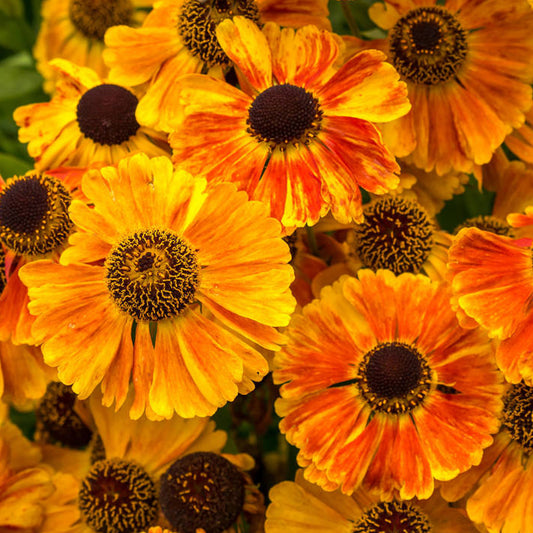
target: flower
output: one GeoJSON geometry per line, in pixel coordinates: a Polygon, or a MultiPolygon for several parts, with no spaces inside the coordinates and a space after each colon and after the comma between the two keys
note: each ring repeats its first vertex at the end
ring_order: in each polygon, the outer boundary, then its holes
{"type": "Polygon", "coordinates": [[[238,15],[246,17],[254,24],[273,21],[285,26],[299,26],[314,24],[325,29],[331,29],[326,0],[229,0],[163,0],[157,4],[140,29],[135,29],[124,26],[115,27],[109,30],[105,37],[107,48],[102,55],[110,69],[110,78],[116,83],[132,86],[148,84],[146,95],[139,104],[138,117],[143,124],[169,131],[168,118],[175,103],[172,94],[172,86],[183,73],[206,72],[219,78],[229,71],[232,63],[217,41],[216,28],[221,21],[238,15]]]}
{"type": "Polygon", "coordinates": [[[241,393],[248,393],[268,371],[267,360],[242,337],[274,351],[285,338],[274,327],[287,325],[295,305],[289,287],[293,277],[288,246],[282,241],[279,222],[267,216],[265,205],[249,200],[231,184],[222,184],[207,191],[205,180],[195,178],[182,171],[174,171],[168,157],[150,159],[143,153],[119,161],[118,166],[89,171],[83,178],[82,189],[95,208],[75,199],[69,212],[79,231],[71,236],[69,248],[60,256],[61,266],[49,261],[38,261],[21,268],[20,278],[29,288],[29,311],[37,316],[32,331],[43,342],[42,349],[46,363],[58,368],[58,377],[84,399],[101,383],[105,405],[122,406],[131,377],[137,393],[129,415],[137,418],[146,410],[149,417],[171,417],[175,411],[183,417],[206,416],[241,393]]]}
{"type": "Polygon", "coordinates": [[[383,126],[384,140],[396,156],[407,156],[417,167],[443,174],[453,169],[469,173],[477,165],[487,163],[495,150],[512,130],[521,126],[532,103],[531,83],[533,79],[533,35],[529,30],[533,21],[533,12],[526,0],[517,0],[494,2],[469,2],[465,0],[447,0],[444,4],[435,0],[389,0],[373,4],[369,12],[371,18],[383,28],[388,30],[388,52],[390,60],[407,84],[412,108],[411,112],[397,121],[383,126]]]}
{"type": "Polygon", "coordinates": [[[482,450],[492,443],[491,433],[497,432],[502,387],[501,378],[493,361],[493,348],[481,330],[467,330],[460,327],[449,303],[449,294],[446,285],[430,281],[428,277],[406,273],[395,277],[390,271],[362,269],[356,278],[345,276],[333,285],[322,290],[321,297],[305,307],[300,315],[295,315],[287,331],[288,343],[274,358],[274,382],[283,384],[275,408],[281,418],[280,429],[290,443],[299,448],[298,463],[305,468],[305,478],[328,490],[339,488],[348,495],[361,486],[381,492],[382,498],[428,498],[434,490],[434,479],[449,480],[481,460],[482,450]]]}
{"type": "Polygon", "coordinates": [[[0,397],[3,401],[13,405],[19,410],[25,410],[32,409],[36,400],[40,399],[44,394],[49,383],[56,376],[56,371],[44,363],[40,348],[26,345],[16,345],[9,341],[0,341],[0,397]]]}
{"type": "Polygon", "coordinates": [[[330,210],[340,222],[362,219],[360,186],[371,192],[382,194],[398,185],[397,164],[381,141],[381,135],[372,121],[388,121],[406,113],[409,108],[404,84],[398,81],[397,73],[378,51],[362,51],[337,70],[333,66],[338,54],[337,41],[331,33],[309,26],[296,31],[268,23],[261,32],[253,23],[241,17],[219,23],[217,33],[221,46],[234,63],[241,80],[243,91],[212,77],[196,74],[182,76],[175,90],[182,105],[168,140],[173,148],[173,161],[182,168],[206,177],[209,182],[232,181],[253,198],[265,202],[273,215],[287,228],[313,224],[330,210]]]}
{"type": "Polygon", "coordinates": [[[438,281],[443,280],[446,272],[447,250],[452,241],[452,237],[438,228],[427,212],[418,202],[409,200],[399,196],[386,196],[376,199],[364,207],[364,221],[354,227],[353,231],[348,233],[346,245],[348,266],[354,274],[359,268],[368,267],[375,271],[379,269],[388,269],[397,274],[408,272],[416,273],[421,272],[438,281]]]}
{"type": "Polygon", "coordinates": [[[35,160],[35,168],[44,171],[64,167],[88,167],[97,163],[114,164],[131,152],[142,151],[151,156],[167,155],[166,136],[139,124],[135,117],[138,100],[136,95],[126,87],[106,82],[89,68],[77,66],[67,60],[57,59],[49,63],[60,75],[52,101],[22,106],[16,109],[13,116],[19,128],[19,141],[28,144],[28,152],[35,160]]]}
{"type": "Polygon", "coordinates": [[[486,450],[481,464],[470,472],[460,475],[457,479],[443,484],[440,491],[447,500],[454,501],[466,496],[466,509],[469,517],[476,522],[482,524],[491,532],[513,533],[519,531],[525,533],[531,531],[531,515],[529,495],[533,489],[533,463],[531,458],[533,437],[531,422],[533,414],[533,388],[522,382],[508,386],[504,398],[504,406],[501,417],[502,423],[501,431],[496,435],[494,444],[486,450]]]}
{"type": "Polygon", "coordinates": [[[362,489],[349,496],[343,494],[338,490],[334,492],[327,492],[317,486],[306,481],[300,469],[296,475],[295,482],[285,481],[274,486],[270,491],[271,502],[267,509],[266,533],[299,533],[315,529],[323,533],[338,533],[342,532],[359,533],[391,533],[395,531],[427,533],[476,533],[476,528],[459,510],[450,508],[436,492],[429,500],[412,500],[408,501],[396,500],[383,502],[362,489]]]}
{"type": "MultiPolygon", "coordinates": [[[[531,311],[531,301],[533,297],[532,238],[515,239],[474,228],[465,228],[458,233],[449,251],[448,267],[454,299],[458,308],[458,312],[466,316],[462,319],[463,324],[476,323],[487,329],[490,336],[501,340],[496,353],[497,363],[508,381],[516,383],[523,379],[530,383],[533,379],[533,361],[529,338],[529,331],[533,315],[531,311]]],[[[513,218],[510,214],[508,219],[512,226],[517,226],[527,223],[531,224],[533,218],[530,211],[529,216],[517,215],[513,218]]]]}
{"type": "Polygon", "coordinates": [[[49,469],[40,463],[41,457],[39,449],[24,437],[19,429],[9,421],[7,406],[0,401],[0,529],[5,531],[24,532],[37,530],[42,521],[44,513],[44,501],[52,494],[54,490],[49,469]]]}
{"type": "Polygon", "coordinates": [[[147,11],[152,7],[153,0],[115,0],[111,2],[104,0],[44,0],[41,6],[42,19],[33,52],[37,68],[45,79],[44,89],[48,92],[53,93],[55,72],[47,63],[54,58],[64,58],[80,66],[92,68],[98,75],[105,76],[108,70],[102,58],[104,47],[104,34],[109,27],[119,24],[138,26],[142,23],[147,11]]]}
{"type": "MultiPolygon", "coordinates": [[[[68,237],[73,230],[73,224],[68,215],[68,211],[72,198],[69,188],[59,179],[45,173],[31,171],[22,176],[14,176],[5,183],[0,177],[0,243],[6,248],[0,248],[0,329],[0,341],[10,341],[16,344],[36,344],[30,330],[33,320],[27,309],[28,299],[27,290],[19,278],[20,267],[33,260],[46,258],[57,259],[60,252],[66,247],[68,237]]],[[[75,188],[75,179],[69,185],[75,188]]]]}
{"type": "Polygon", "coordinates": [[[234,523],[242,519],[241,515],[263,511],[262,501],[246,470],[253,466],[253,459],[245,454],[234,455],[221,453],[227,437],[225,432],[215,429],[215,423],[207,418],[184,419],[176,415],[171,420],[151,421],[144,416],[134,421],[128,417],[134,394],[129,394],[124,406],[117,411],[103,406],[100,392],[96,391],[85,404],[86,413],[94,431],[100,438],[100,450],[97,458],[91,449],[82,452],[59,448],[53,455],[47,448],[49,463],[59,470],[68,464],[75,482],[65,487],[56,486],[60,522],[64,526],[68,524],[70,533],[91,533],[110,530],[120,533],[149,530],[172,526],[173,531],[196,531],[200,526],[208,531],[235,532],[234,523]],[[85,454],[85,462],[67,457],[85,454]]]}

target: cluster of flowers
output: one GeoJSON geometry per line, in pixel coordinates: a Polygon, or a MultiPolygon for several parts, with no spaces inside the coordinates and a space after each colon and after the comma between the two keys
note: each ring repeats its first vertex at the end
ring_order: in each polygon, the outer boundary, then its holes
{"type": "Polygon", "coordinates": [[[384,0],[368,9],[380,39],[333,33],[325,0],[45,0],[35,55],[50,101],[18,107],[13,115],[35,167],[29,173],[0,180],[0,531],[39,533],[213,533],[232,532],[419,533],[533,533],[533,343],[533,166],[533,10],[527,0],[384,0]],[[223,453],[227,435],[210,418],[223,406],[250,392],[271,374],[280,432],[297,451],[297,478],[275,484],[266,497],[252,476],[253,458],[245,453],[223,453]],[[469,177],[496,193],[492,215],[467,220],[452,233],[440,228],[436,218],[448,199],[463,192],[469,177]],[[36,411],[37,431],[30,442],[9,419],[9,406],[36,411]]]}

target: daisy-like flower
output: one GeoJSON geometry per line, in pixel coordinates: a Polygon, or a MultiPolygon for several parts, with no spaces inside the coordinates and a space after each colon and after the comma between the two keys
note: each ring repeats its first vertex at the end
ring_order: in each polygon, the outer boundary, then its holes
{"type": "Polygon", "coordinates": [[[311,23],[325,29],[331,29],[326,0],[220,0],[163,0],[157,4],[140,29],[121,26],[110,29],[105,36],[107,47],[102,56],[110,68],[110,77],[114,82],[131,86],[149,83],[146,95],[139,104],[138,115],[143,124],[169,131],[168,119],[176,103],[172,94],[172,86],[182,74],[197,72],[205,72],[221,78],[231,68],[231,60],[218,42],[216,32],[217,25],[223,20],[237,16],[244,16],[257,26],[270,20],[285,26],[302,26],[311,23]]]}
{"type": "Polygon", "coordinates": [[[55,93],[49,102],[25,105],[16,109],[13,116],[19,128],[19,141],[28,144],[29,155],[35,159],[35,168],[44,171],[62,167],[88,167],[92,164],[114,164],[130,153],[141,151],[151,156],[168,155],[165,135],[139,124],[135,116],[138,100],[137,96],[126,87],[106,82],[91,69],[77,66],[67,60],[57,59],[49,63],[59,74],[55,93]]]}
{"type": "Polygon", "coordinates": [[[389,121],[406,113],[409,108],[404,84],[398,80],[398,74],[379,51],[362,51],[338,70],[333,66],[339,52],[337,41],[331,33],[307,26],[299,30],[283,29],[272,23],[266,24],[262,33],[252,22],[237,16],[233,21],[227,20],[218,25],[217,33],[221,46],[234,63],[241,79],[243,91],[212,77],[195,74],[182,77],[176,89],[183,107],[175,119],[175,130],[169,137],[175,163],[191,172],[206,176],[209,182],[232,181],[253,198],[266,202],[272,215],[288,227],[314,224],[331,209],[333,216],[343,223],[362,218],[360,186],[373,193],[382,194],[398,185],[398,165],[382,143],[379,131],[371,121],[389,121]]]}
{"type": "Polygon", "coordinates": [[[47,63],[56,58],[64,58],[78,65],[91,68],[99,75],[104,77],[108,70],[102,58],[104,47],[104,34],[108,28],[117,25],[139,26],[153,4],[153,0],[44,0],[41,6],[42,20],[33,53],[37,63],[37,68],[45,79],[44,89],[50,93],[54,90],[54,80],[56,73],[47,63]]]}
{"type": "Polygon", "coordinates": [[[94,431],[100,437],[100,455],[89,462],[89,450],[83,453],[59,448],[54,457],[48,449],[48,460],[58,470],[70,464],[70,474],[74,476],[76,483],[56,488],[61,495],[60,516],[70,523],[69,533],[74,533],[156,531],[158,527],[167,527],[173,531],[194,532],[201,528],[206,531],[234,533],[238,530],[235,526],[246,513],[259,513],[264,511],[261,497],[246,471],[253,466],[253,459],[245,454],[230,455],[220,453],[226,441],[226,432],[215,430],[215,423],[206,418],[184,419],[175,415],[171,420],[151,421],[144,417],[134,421],[128,415],[133,398],[130,394],[124,406],[117,411],[102,406],[101,396],[97,391],[85,405],[94,431]],[[64,458],[85,455],[85,461],[64,458]]]}
{"type": "Polygon", "coordinates": [[[8,420],[8,407],[0,401],[0,531],[23,532],[37,531],[43,520],[45,499],[51,495],[54,489],[49,469],[40,464],[41,456],[39,449],[24,437],[18,428],[8,420]]]}
{"type": "Polygon", "coordinates": [[[421,272],[436,280],[444,280],[447,258],[447,250],[453,239],[448,233],[438,229],[426,211],[418,202],[405,199],[400,196],[387,196],[373,201],[364,207],[364,221],[354,227],[354,232],[349,232],[346,245],[348,249],[348,265],[353,272],[364,266],[375,271],[379,269],[387,269],[397,274],[407,272],[416,273],[421,272]]]}
{"type": "MultiPolygon", "coordinates": [[[[533,318],[531,303],[533,297],[532,238],[514,238],[475,228],[463,228],[457,235],[449,251],[449,261],[448,265],[454,302],[458,307],[459,316],[464,315],[461,321],[465,325],[480,325],[487,329],[490,336],[500,339],[496,354],[498,365],[510,382],[517,383],[523,379],[529,383],[533,382],[533,354],[529,334],[533,318]]],[[[531,225],[533,221],[533,208],[525,215],[509,215],[508,220],[512,226],[531,225]]]]}
{"type": "Polygon", "coordinates": [[[449,293],[446,286],[421,275],[403,274],[397,277],[387,270],[375,272],[365,269],[358,272],[358,278],[346,276],[333,285],[322,290],[321,297],[305,307],[300,315],[295,315],[287,331],[288,343],[274,358],[274,382],[283,384],[275,407],[281,418],[280,429],[290,443],[299,448],[298,463],[305,468],[305,478],[330,491],[339,487],[348,495],[362,485],[380,492],[383,498],[428,498],[434,490],[434,479],[449,480],[481,461],[483,449],[492,443],[492,435],[499,427],[498,413],[501,408],[501,377],[493,361],[493,349],[482,330],[465,330],[460,327],[449,303],[449,293]]]}
{"type": "Polygon", "coordinates": [[[314,530],[324,533],[441,533],[476,533],[478,529],[457,509],[451,509],[437,492],[428,500],[412,500],[408,501],[396,500],[381,502],[374,496],[363,490],[358,490],[350,496],[344,495],[340,491],[326,492],[316,485],[306,481],[300,469],[296,475],[295,482],[285,481],[273,487],[270,491],[271,502],[267,508],[266,533],[303,533],[314,530]]]}
{"type": "Polygon", "coordinates": [[[501,431],[496,435],[494,444],[486,450],[481,464],[452,481],[443,484],[440,488],[442,495],[451,502],[466,497],[466,509],[469,517],[476,522],[483,524],[490,533],[531,533],[533,529],[530,500],[529,496],[533,488],[533,430],[531,422],[533,415],[533,388],[521,382],[509,386],[504,398],[504,406],[501,417],[502,423],[501,431]]]}
{"type": "MultiPolygon", "coordinates": [[[[18,277],[20,269],[24,264],[37,259],[49,258],[57,259],[60,253],[66,246],[68,237],[73,230],[73,224],[68,215],[68,211],[72,198],[70,191],[61,180],[45,173],[31,171],[22,176],[14,176],[6,182],[0,178],[0,243],[6,248],[0,248],[0,332],[0,341],[11,341],[16,344],[35,344],[31,331],[32,318],[27,309],[28,299],[27,290],[18,277]]],[[[72,181],[71,186],[76,186],[72,181]]]]}
{"type": "Polygon", "coordinates": [[[75,199],[69,212],[79,231],[71,236],[71,245],[61,256],[61,266],[45,260],[26,265],[19,275],[29,288],[30,312],[37,315],[32,332],[44,342],[42,348],[46,363],[58,368],[58,377],[84,399],[101,383],[106,406],[116,400],[117,408],[123,403],[131,377],[137,394],[130,415],[138,418],[146,409],[149,416],[171,417],[174,412],[186,417],[211,415],[215,410],[241,393],[249,393],[268,371],[267,360],[242,337],[275,351],[285,339],[274,327],[286,326],[295,305],[289,287],[293,277],[288,246],[282,241],[279,222],[269,217],[265,205],[249,200],[231,184],[221,184],[206,191],[206,181],[174,169],[167,157],[149,159],[144,153],[120,161],[117,167],[106,167],[86,173],[81,188],[95,208],[75,199]]]}
{"type": "Polygon", "coordinates": [[[487,163],[495,150],[512,130],[521,126],[532,103],[533,59],[533,11],[526,0],[468,2],[464,0],[447,0],[441,3],[434,0],[388,0],[374,4],[370,9],[370,16],[383,28],[389,30],[387,42],[389,58],[407,84],[412,108],[411,112],[396,122],[384,125],[382,129],[386,143],[396,155],[402,157],[410,154],[410,159],[417,167],[443,174],[452,169],[468,172],[476,165],[487,163]]]}

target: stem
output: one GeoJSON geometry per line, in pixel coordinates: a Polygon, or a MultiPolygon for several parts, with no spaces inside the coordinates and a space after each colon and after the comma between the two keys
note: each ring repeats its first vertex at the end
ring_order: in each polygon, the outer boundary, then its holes
{"type": "Polygon", "coordinates": [[[308,240],[308,244],[310,248],[313,255],[318,257],[319,256],[319,252],[316,237],[313,228],[309,226],[306,226],[307,236],[308,240]]]}
{"type": "Polygon", "coordinates": [[[361,38],[361,34],[356,21],[350,8],[347,0],[341,0],[340,4],[344,15],[347,22],[353,35],[358,38],[361,38]]]}

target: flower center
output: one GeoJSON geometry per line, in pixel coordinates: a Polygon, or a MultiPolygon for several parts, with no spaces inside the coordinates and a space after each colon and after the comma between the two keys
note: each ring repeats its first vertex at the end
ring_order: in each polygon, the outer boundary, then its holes
{"type": "Polygon", "coordinates": [[[481,215],[466,220],[454,230],[454,234],[456,234],[463,228],[467,228],[474,227],[484,231],[513,238],[515,234],[512,227],[505,221],[495,216],[481,215]]]}
{"type": "Polygon", "coordinates": [[[259,94],[252,103],[248,111],[248,132],[259,140],[270,144],[271,149],[278,147],[283,151],[289,142],[296,144],[300,143],[309,144],[314,137],[316,137],[321,127],[322,112],[317,98],[303,88],[288,84],[283,84],[270,87],[259,94]]]}
{"type": "Polygon", "coordinates": [[[68,210],[71,200],[70,194],[60,181],[52,177],[39,174],[28,174],[24,176],[12,178],[0,193],[0,240],[10,249],[20,254],[34,255],[49,253],[65,243],[73,227],[72,223],[68,215],[68,210]]]}
{"type": "Polygon", "coordinates": [[[465,61],[468,49],[466,33],[454,16],[445,9],[439,6],[421,7],[411,10],[399,20],[391,31],[390,44],[390,53],[394,66],[405,79],[415,84],[436,85],[447,81],[455,76],[465,61]]]}
{"type": "Polygon", "coordinates": [[[422,402],[430,389],[431,382],[430,369],[424,357],[411,345],[399,342],[389,342],[379,344],[365,355],[359,366],[357,381],[360,392],[373,410],[391,413],[402,413],[411,410],[422,402]]]}
{"type": "Polygon", "coordinates": [[[504,404],[502,415],[502,426],[509,432],[511,436],[522,448],[524,453],[528,456],[532,454],[533,450],[533,388],[522,382],[521,383],[512,385],[510,389],[505,395],[503,400],[504,404]]]}
{"type": "Polygon", "coordinates": [[[137,232],[125,238],[112,250],[105,263],[108,288],[117,305],[135,319],[143,321],[156,321],[176,316],[195,300],[195,295],[199,282],[200,269],[195,252],[187,242],[170,231],[155,229],[150,229],[137,232]]]}
{"type": "Polygon", "coordinates": [[[77,396],[70,387],[58,382],[51,382],[48,387],[36,410],[36,423],[37,431],[40,435],[40,439],[47,443],[58,443],[69,448],[84,448],[90,441],[93,433],[83,422],[74,409],[77,396]]]}
{"type": "Polygon", "coordinates": [[[427,515],[413,505],[407,502],[392,501],[390,502],[383,502],[376,504],[363,514],[352,531],[354,533],[431,533],[432,529],[427,515]]]}
{"type": "Polygon", "coordinates": [[[195,452],[177,460],[169,468],[161,477],[160,498],[161,510],[174,529],[183,533],[195,533],[200,528],[210,533],[221,533],[234,523],[242,510],[244,502],[244,478],[238,469],[222,456],[209,452],[195,452]]]}
{"type": "Polygon", "coordinates": [[[96,143],[109,146],[121,144],[136,134],[140,126],[136,119],[135,114],[138,101],[137,97],[127,89],[113,84],[103,84],[90,89],[83,94],[77,106],[77,120],[79,128],[83,135],[96,143]]]}
{"type": "Polygon", "coordinates": [[[365,221],[355,228],[356,238],[356,251],[364,265],[374,270],[385,268],[391,270],[396,274],[407,272],[417,273],[426,260],[433,245],[433,226],[428,215],[422,207],[413,202],[397,197],[392,197],[381,199],[364,210],[365,221]]]}
{"type": "Polygon", "coordinates": [[[83,518],[87,524],[99,533],[131,533],[148,527],[156,517],[158,511],[156,490],[153,482],[146,472],[140,466],[123,460],[115,459],[96,462],[82,482],[78,497],[79,507],[83,518]]]}
{"type": "Polygon", "coordinates": [[[103,41],[106,30],[110,27],[117,25],[131,25],[134,10],[131,0],[71,0],[69,13],[70,19],[74,26],[84,35],[88,38],[103,41]]]}
{"type": "Polygon", "coordinates": [[[187,0],[183,5],[178,20],[177,28],[185,46],[193,55],[201,59],[209,68],[219,65],[228,65],[230,61],[218,42],[216,35],[216,29],[219,23],[226,19],[238,16],[243,16],[259,24],[260,17],[258,8],[254,0],[187,0]]]}

